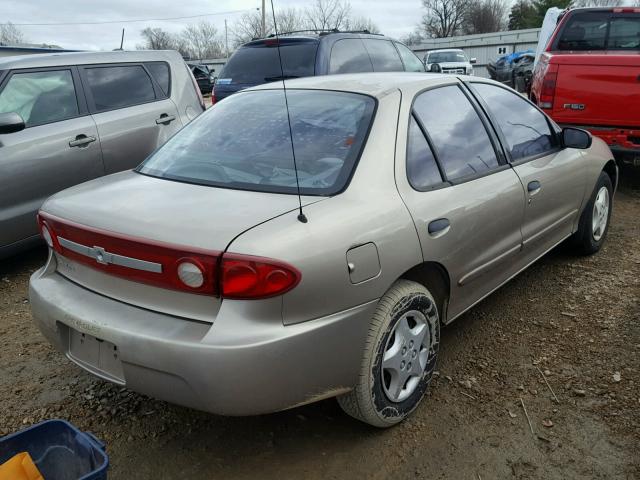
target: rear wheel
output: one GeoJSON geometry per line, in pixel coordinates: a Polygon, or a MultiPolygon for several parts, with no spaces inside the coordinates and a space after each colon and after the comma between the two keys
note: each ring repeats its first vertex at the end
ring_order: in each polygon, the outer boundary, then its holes
{"type": "Polygon", "coordinates": [[[587,255],[595,253],[599,251],[606,238],[612,209],[613,188],[611,180],[609,176],[606,172],[601,172],[598,181],[589,201],[584,210],[581,216],[578,229],[573,238],[573,242],[580,253],[587,255]]]}
{"type": "Polygon", "coordinates": [[[423,285],[407,280],[398,280],[381,299],[371,321],[358,383],[352,391],[338,398],[338,402],[346,413],[368,424],[379,427],[388,427],[400,422],[418,406],[431,380],[437,357],[439,345],[440,323],[436,302],[431,294],[423,285]]]}

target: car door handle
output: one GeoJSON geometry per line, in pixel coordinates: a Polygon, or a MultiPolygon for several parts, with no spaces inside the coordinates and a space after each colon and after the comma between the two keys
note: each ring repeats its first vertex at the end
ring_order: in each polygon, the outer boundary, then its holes
{"type": "Polygon", "coordinates": [[[96,141],[96,137],[92,136],[87,136],[83,134],[76,136],[76,139],[69,142],[69,146],[72,147],[82,147],[96,141]]]}
{"type": "Polygon", "coordinates": [[[541,184],[540,182],[536,180],[537,181],[532,181],[528,183],[527,189],[530,195],[532,196],[538,194],[541,189],[541,184]]]}
{"type": "Polygon", "coordinates": [[[450,221],[446,218],[441,218],[431,221],[428,225],[428,232],[430,236],[436,238],[441,236],[445,234],[449,231],[450,227],[450,221]]]}
{"type": "Polygon", "coordinates": [[[176,116],[172,115],[171,116],[167,114],[163,114],[159,117],[161,118],[156,119],[156,124],[164,124],[166,125],[170,123],[175,120],[176,120],[176,116]]]}

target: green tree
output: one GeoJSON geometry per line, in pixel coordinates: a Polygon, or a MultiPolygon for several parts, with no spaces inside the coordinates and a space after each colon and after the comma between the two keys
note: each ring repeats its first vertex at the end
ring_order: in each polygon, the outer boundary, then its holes
{"type": "Polygon", "coordinates": [[[538,21],[536,8],[530,0],[518,0],[512,7],[509,15],[508,26],[508,30],[516,30],[532,28],[536,28],[541,26],[541,21],[538,25],[538,21]]]}

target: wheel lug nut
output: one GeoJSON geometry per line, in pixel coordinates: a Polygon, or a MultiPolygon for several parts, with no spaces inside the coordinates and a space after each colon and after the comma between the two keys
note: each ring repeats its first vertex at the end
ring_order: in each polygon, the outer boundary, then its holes
{"type": "Polygon", "coordinates": [[[412,348],[413,348],[414,342],[412,339],[409,344],[409,347],[412,348]]]}
{"type": "Polygon", "coordinates": [[[400,365],[400,368],[403,369],[404,369],[405,365],[405,363],[403,360],[400,365]]]}
{"type": "Polygon", "coordinates": [[[409,362],[407,366],[408,371],[410,368],[411,370],[411,362],[409,362]]]}
{"type": "Polygon", "coordinates": [[[416,350],[413,350],[412,355],[413,358],[415,358],[417,354],[416,350]]]}
{"type": "Polygon", "coordinates": [[[403,347],[402,351],[402,355],[405,355],[407,351],[407,348],[405,347],[403,347]]]}

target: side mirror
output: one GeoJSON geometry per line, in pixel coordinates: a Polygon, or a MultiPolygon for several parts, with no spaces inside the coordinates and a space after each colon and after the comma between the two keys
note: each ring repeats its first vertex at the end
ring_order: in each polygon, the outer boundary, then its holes
{"type": "Polygon", "coordinates": [[[562,142],[563,146],[568,148],[585,149],[589,148],[592,144],[592,135],[588,131],[576,128],[571,127],[567,127],[562,130],[562,142]]]}
{"type": "Polygon", "coordinates": [[[432,73],[440,73],[442,72],[442,68],[441,67],[438,63],[433,63],[435,64],[432,64],[429,71],[432,73]]]}
{"type": "Polygon", "coordinates": [[[470,63],[472,64],[476,64],[477,62],[477,58],[473,57],[474,58],[470,58],[470,63]]]}
{"type": "Polygon", "coordinates": [[[0,113],[0,134],[8,134],[18,132],[25,128],[25,124],[23,118],[19,114],[14,112],[8,113],[0,113]]]}

